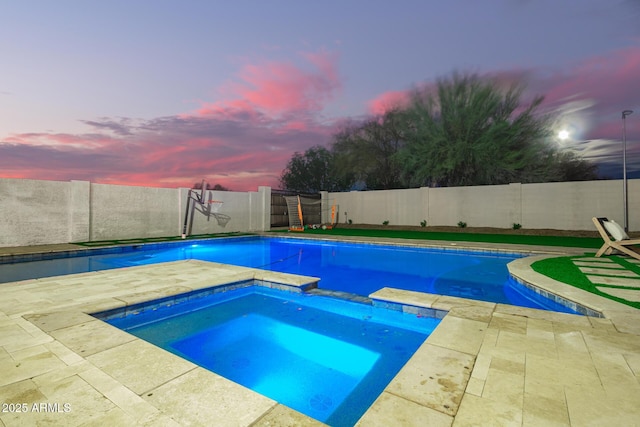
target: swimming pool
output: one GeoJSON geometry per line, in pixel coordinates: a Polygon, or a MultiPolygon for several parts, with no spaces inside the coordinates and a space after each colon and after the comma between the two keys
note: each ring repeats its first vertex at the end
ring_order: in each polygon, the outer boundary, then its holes
{"type": "Polygon", "coordinates": [[[522,286],[509,277],[506,264],[523,255],[424,248],[410,246],[351,243],[294,238],[241,237],[192,242],[155,244],[107,249],[100,254],[0,265],[0,276],[4,282],[49,276],[132,266],[187,259],[196,259],[303,275],[320,277],[319,288],[366,296],[384,287],[390,287],[563,312],[575,312],[522,286]]]}
{"type": "Polygon", "coordinates": [[[128,315],[119,310],[94,315],[136,336],[316,419],[333,426],[352,426],[358,420],[439,323],[439,319],[410,314],[337,299],[270,289],[255,285],[185,300],[171,305],[156,305],[152,307],[126,308],[128,315]]]}

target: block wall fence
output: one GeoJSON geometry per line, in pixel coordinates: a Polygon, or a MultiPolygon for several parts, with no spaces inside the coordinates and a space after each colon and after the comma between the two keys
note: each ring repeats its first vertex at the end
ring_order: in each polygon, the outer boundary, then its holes
{"type": "MultiPolygon", "coordinates": [[[[120,239],[177,236],[182,234],[186,203],[189,189],[183,188],[176,189],[99,184],[82,181],[67,182],[19,179],[0,179],[0,247],[7,247],[120,239]]],[[[270,187],[259,187],[257,192],[235,192],[207,191],[207,199],[223,201],[216,215],[206,215],[199,211],[194,211],[191,234],[257,231],[269,230],[270,224],[270,187]]]]}
{"type": "MultiPolygon", "coordinates": [[[[595,216],[613,219],[622,224],[624,219],[623,180],[600,180],[593,181],[529,184],[515,184],[486,186],[408,189],[330,193],[322,193],[325,206],[323,213],[331,212],[325,207],[336,203],[340,210],[338,223],[346,223],[350,220],[355,224],[381,224],[388,220],[390,225],[406,225],[419,226],[423,220],[432,226],[456,226],[461,221],[472,227],[512,228],[514,224],[520,224],[525,229],[595,230],[591,218],[595,216]]],[[[629,231],[640,231],[640,180],[628,180],[629,231]]]]}
{"type": "MultiPolygon", "coordinates": [[[[418,226],[424,220],[431,226],[456,226],[461,220],[471,227],[511,228],[515,222],[526,229],[593,230],[592,216],[606,216],[623,224],[623,180],[438,188],[425,188],[354,192],[322,192],[324,222],[328,222],[331,204],[338,205],[338,223],[371,224],[409,225],[418,226]]],[[[177,189],[99,184],[82,181],[54,181],[0,178],[0,247],[7,247],[119,239],[179,236],[182,232],[188,188],[177,189]]],[[[207,191],[207,199],[222,201],[216,216],[197,211],[193,215],[192,234],[231,232],[257,232],[270,230],[271,187],[259,187],[257,192],[233,192],[207,191]]],[[[640,230],[640,180],[629,180],[629,227],[632,232],[640,230]]]]}

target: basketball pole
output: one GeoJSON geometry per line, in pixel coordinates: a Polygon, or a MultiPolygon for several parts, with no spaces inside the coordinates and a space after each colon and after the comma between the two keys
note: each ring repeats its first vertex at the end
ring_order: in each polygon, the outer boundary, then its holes
{"type": "Polygon", "coordinates": [[[206,182],[203,178],[201,185],[201,191],[199,195],[197,193],[194,189],[189,189],[188,193],[187,202],[185,209],[185,214],[182,233],[181,238],[186,239],[187,235],[190,209],[193,205],[193,210],[195,210],[195,201],[202,205],[204,204],[205,200],[205,194],[206,182]]]}

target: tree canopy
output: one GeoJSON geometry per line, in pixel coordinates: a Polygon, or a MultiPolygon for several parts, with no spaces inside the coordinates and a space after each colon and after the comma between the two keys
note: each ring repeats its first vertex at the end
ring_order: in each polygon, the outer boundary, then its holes
{"type": "Polygon", "coordinates": [[[537,96],[527,103],[523,103],[523,85],[515,84],[505,88],[492,79],[454,73],[451,77],[439,80],[434,88],[414,90],[409,105],[357,123],[348,125],[334,135],[330,148],[314,147],[303,154],[295,153],[281,176],[282,188],[300,191],[343,191],[359,186],[368,189],[385,189],[427,186],[453,186],[581,180],[598,179],[596,166],[582,159],[570,150],[561,150],[552,138],[552,117],[540,113],[539,108],[545,97],[537,96]]]}
{"type": "Polygon", "coordinates": [[[401,179],[402,169],[396,156],[401,147],[402,141],[402,115],[394,110],[379,117],[368,120],[358,126],[347,127],[335,136],[332,150],[335,155],[336,167],[335,171],[341,182],[353,185],[358,182],[371,189],[387,189],[400,188],[404,186],[401,179]]]}
{"type": "Polygon", "coordinates": [[[524,173],[544,150],[544,140],[549,134],[547,118],[536,116],[535,111],[542,101],[543,97],[536,97],[529,106],[522,107],[520,100],[522,90],[518,87],[511,87],[504,92],[491,81],[485,81],[473,76],[463,76],[455,74],[451,79],[438,81],[436,95],[424,90],[414,92],[411,104],[405,111],[406,123],[404,135],[405,144],[398,156],[403,164],[405,181],[411,186],[433,185],[442,186],[497,184],[521,181],[524,173]]]}
{"type": "MultiPolygon", "coordinates": [[[[218,183],[212,186],[211,184],[207,183],[206,182],[205,189],[205,190],[226,191],[231,191],[229,188],[225,187],[218,183]]],[[[194,189],[202,189],[203,182],[197,182],[191,187],[194,189]]]]}
{"type": "Polygon", "coordinates": [[[313,146],[302,154],[297,151],[289,161],[280,178],[280,185],[284,189],[305,193],[316,193],[322,191],[340,191],[345,189],[346,185],[341,185],[335,174],[335,167],[334,154],[326,148],[321,146],[313,146]]]}

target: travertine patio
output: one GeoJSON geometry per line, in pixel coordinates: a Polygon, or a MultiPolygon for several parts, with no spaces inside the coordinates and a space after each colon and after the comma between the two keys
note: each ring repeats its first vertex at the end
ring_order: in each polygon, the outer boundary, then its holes
{"type": "MultiPolygon", "coordinates": [[[[304,286],[315,279],[192,260],[11,283],[0,285],[0,405],[0,426],[28,426],[42,424],[73,426],[104,425],[233,425],[316,425],[320,423],[85,314],[225,283],[249,280],[304,286]]],[[[512,272],[525,280],[603,313],[605,318],[577,316],[386,288],[372,295],[372,299],[447,311],[444,319],[358,423],[363,426],[570,425],[638,425],[640,415],[640,317],[637,310],[552,281],[528,269],[528,258],[512,266],[512,272]]]]}

